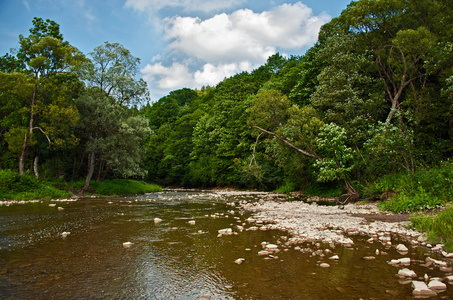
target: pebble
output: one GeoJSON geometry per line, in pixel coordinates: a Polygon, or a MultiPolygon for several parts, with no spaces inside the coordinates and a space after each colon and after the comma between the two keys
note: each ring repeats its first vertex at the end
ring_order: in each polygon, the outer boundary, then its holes
{"type": "Polygon", "coordinates": [[[371,261],[369,260],[374,260],[377,258],[373,256],[367,256],[362,258],[365,260],[371,261]]]}
{"type": "Polygon", "coordinates": [[[65,232],[61,233],[61,236],[64,238],[71,234],[70,232],[65,232]]]}
{"type": "Polygon", "coordinates": [[[157,224],[162,222],[162,219],[156,217],[155,219],[154,217],[154,223],[157,224]]]}
{"type": "Polygon", "coordinates": [[[234,263],[238,264],[238,265],[243,263],[245,260],[244,258],[239,258],[235,260],[234,263]]]}
{"type": "Polygon", "coordinates": [[[133,245],[133,243],[129,242],[125,242],[122,244],[124,248],[128,248],[132,246],[130,245],[133,245]]]}
{"type": "Polygon", "coordinates": [[[187,222],[189,225],[195,225],[196,221],[195,223],[195,220],[191,220],[187,222]]]}
{"type": "Polygon", "coordinates": [[[329,264],[325,263],[321,263],[319,266],[323,268],[328,268],[331,266],[329,264]]]}

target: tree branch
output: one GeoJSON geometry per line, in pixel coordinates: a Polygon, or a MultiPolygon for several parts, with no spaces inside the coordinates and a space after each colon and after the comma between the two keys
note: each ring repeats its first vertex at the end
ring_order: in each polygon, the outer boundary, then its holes
{"type": "Polygon", "coordinates": [[[303,154],[309,157],[314,158],[315,158],[322,161],[322,158],[315,154],[310,153],[301,149],[294,145],[286,139],[274,133],[261,128],[257,126],[253,125],[252,127],[257,129],[263,132],[274,136],[278,139],[294,149],[303,154]]]}
{"type": "Polygon", "coordinates": [[[32,130],[37,129],[41,131],[45,136],[47,139],[50,145],[51,141],[48,135],[39,127],[33,127],[32,130]]]}

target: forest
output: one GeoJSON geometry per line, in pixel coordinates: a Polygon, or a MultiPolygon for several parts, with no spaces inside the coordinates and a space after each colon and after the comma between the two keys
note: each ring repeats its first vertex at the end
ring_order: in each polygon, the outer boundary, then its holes
{"type": "MultiPolygon", "coordinates": [[[[273,55],[259,68],[227,78],[215,86],[206,86],[200,89],[179,89],[156,101],[150,101],[145,81],[139,78],[139,60],[120,44],[105,42],[86,55],[64,39],[58,24],[53,21],[35,17],[28,36],[19,35],[19,49],[0,57],[0,198],[8,198],[8,191],[44,182],[55,188],[71,188],[78,192],[94,192],[93,184],[122,178],[140,180],[166,187],[212,188],[216,187],[286,192],[299,191],[306,194],[340,197],[341,201],[384,200],[381,207],[397,212],[431,209],[443,206],[453,200],[453,6],[450,0],[362,0],[351,2],[342,13],[321,28],[317,43],[302,56],[273,55]]],[[[418,223],[429,223],[432,218],[421,216],[418,223]]]]}

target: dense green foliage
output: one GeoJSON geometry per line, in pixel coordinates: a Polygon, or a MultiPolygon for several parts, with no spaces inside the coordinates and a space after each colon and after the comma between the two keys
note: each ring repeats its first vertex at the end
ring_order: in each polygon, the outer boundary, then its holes
{"type": "Polygon", "coordinates": [[[0,199],[25,200],[30,200],[48,198],[46,199],[57,198],[67,198],[71,196],[69,192],[58,189],[46,182],[38,181],[34,176],[27,174],[19,175],[19,173],[11,170],[0,170],[0,199]]]}
{"type": "Polygon", "coordinates": [[[393,194],[388,201],[380,203],[383,209],[398,212],[420,211],[421,210],[439,208],[447,203],[452,201],[453,197],[453,165],[449,162],[443,162],[440,166],[425,168],[421,168],[412,175],[405,173],[398,173],[381,177],[368,187],[368,196],[373,197],[378,197],[385,193],[389,193],[393,194]]]}

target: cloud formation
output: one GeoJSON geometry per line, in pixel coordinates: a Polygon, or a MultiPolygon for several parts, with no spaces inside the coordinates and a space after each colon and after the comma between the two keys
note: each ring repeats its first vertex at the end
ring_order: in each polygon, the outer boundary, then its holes
{"type": "MultiPolygon", "coordinates": [[[[242,9],[235,11],[230,14],[222,13],[205,20],[195,17],[186,17],[176,16],[163,19],[165,37],[169,42],[167,57],[171,56],[185,59],[183,63],[174,63],[166,67],[160,62],[155,62],[146,66],[142,71],[151,87],[155,86],[163,92],[184,87],[198,88],[204,85],[214,85],[225,78],[233,75],[242,71],[250,71],[266,62],[267,58],[277,52],[292,51],[299,51],[312,45],[316,42],[318,33],[321,26],[330,20],[330,16],[326,14],[315,16],[310,8],[300,2],[293,4],[284,4],[276,7],[271,10],[257,13],[249,9],[242,9]]],[[[174,0],[174,2],[186,2],[182,0],[174,0]]],[[[128,0],[132,1],[144,1],[142,0],[128,0]]]]}

